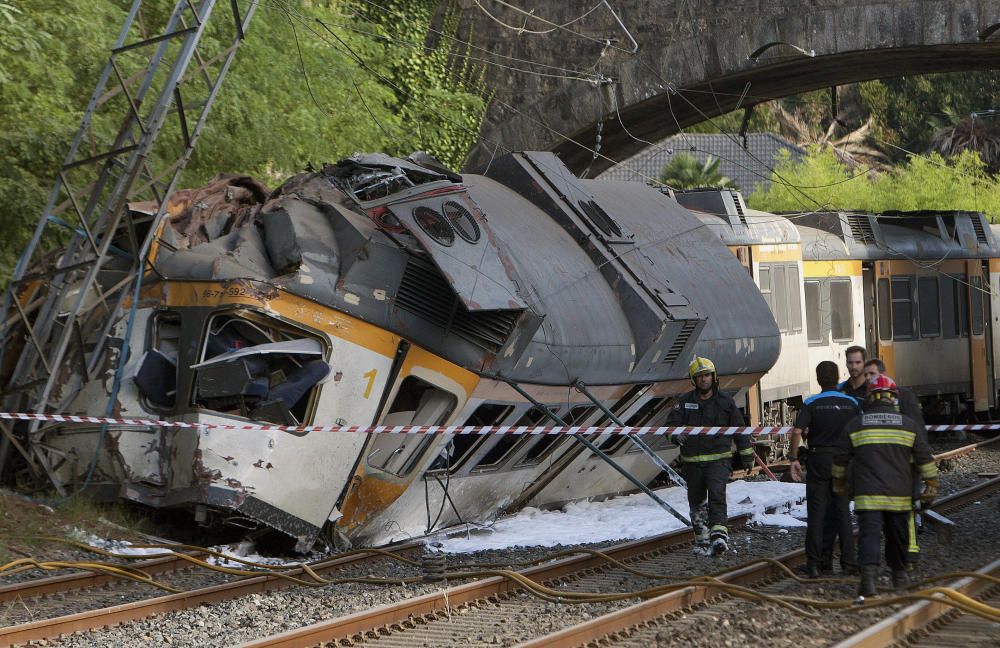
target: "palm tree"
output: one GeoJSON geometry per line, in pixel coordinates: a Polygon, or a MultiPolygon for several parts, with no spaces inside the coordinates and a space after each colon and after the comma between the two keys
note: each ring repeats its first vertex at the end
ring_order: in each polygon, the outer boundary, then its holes
{"type": "Polygon", "coordinates": [[[688,153],[678,153],[672,159],[662,170],[660,176],[661,182],[674,189],[689,189],[715,187],[722,188],[737,188],[732,180],[722,174],[719,170],[720,160],[711,156],[703,163],[688,153]]]}
{"type": "Polygon", "coordinates": [[[991,122],[973,117],[966,117],[953,124],[939,129],[935,133],[931,141],[931,149],[940,153],[946,158],[954,156],[964,150],[970,150],[978,153],[985,164],[989,173],[996,173],[1000,168],[1000,129],[991,122]]]}
{"type": "Polygon", "coordinates": [[[889,158],[885,153],[865,144],[873,127],[874,120],[870,117],[856,129],[838,138],[834,137],[839,127],[844,128],[841,122],[834,119],[824,131],[818,123],[809,119],[798,109],[791,110],[776,102],[768,106],[777,123],[782,136],[800,146],[815,144],[832,149],[840,162],[852,170],[862,167],[867,167],[874,171],[884,171],[889,169],[889,158]]]}

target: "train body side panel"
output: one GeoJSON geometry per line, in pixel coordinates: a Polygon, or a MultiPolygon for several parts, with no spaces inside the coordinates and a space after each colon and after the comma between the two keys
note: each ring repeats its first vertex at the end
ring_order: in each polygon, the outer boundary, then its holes
{"type": "Polygon", "coordinates": [[[992,379],[992,388],[990,398],[990,407],[998,407],[998,391],[997,387],[1000,382],[1000,259],[990,259],[988,265],[989,270],[991,333],[992,379]]]}
{"type": "MultiPolygon", "coordinates": [[[[968,277],[965,261],[944,261],[937,267],[928,269],[913,261],[899,261],[879,262],[888,267],[891,282],[893,318],[892,368],[887,361],[887,370],[897,382],[914,390],[918,396],[925,397],[959,393],[971,393],[971,376],[970,351],[981,348],[980,353],[985,353],[985,343],[982,335],[970,337],[957,334],[953,337],[946,335],[941,324],[940,294],[937,305],[927,303],[928,293],[921,294],[921,282],[940,287],[942,272],[954,276],[968,277]],[[901,316],[909,313],[910,323],[899,322],[901,316]]],[[[968,290],[967,281],[956,283],[958,290],[968,290]]]]}
{"type": "MultiPolygon", "coordinates": [[[[812,314],[807,311],[808,362],[810,393],[818,393],[820,389],[815,377],[815,368],[821,361],[835,361],[841,370],[841,378],[846,380],[845,361],[845,350],[852,345],[865,346],[866,332],[865,309],[862,278],[862,262],[853,260],[805,261],[802,267],[807,296],[815,293],[819,307],[817,312],[812,314]],[[838,284],[849,285],[849,312],[844,311],[842,303],[834,303],[833,294],[838,284]],[[832,325],[835,317],[840,318],[838,328],[832,325]],[[849,320],[849,326],[845,325],[844,320],[849,320]],[[833,312],[841,308],[839,313],[833,312]]],[[[807,310],[814,307],[807,298],[806,303],[807,310]]]]}
{"type": "Polygon", "coordinates": [[[801,247],[797,242],[786,244],[753,246],[754,274],[755,283],[765,291],[771,286],[771,306],[781,332],[781,353],[775,364],[760,381],[761,399],[765,404],[804,396],[808,392],[810,369],[803,360],[807,357],[806,321],[804,315],[803,270],[801,247]],[[784,279],[786,294],[781,298],[778,284],[784,279]],[[791,309],[783,316],[780,312],[783,306],[791,309]]]}

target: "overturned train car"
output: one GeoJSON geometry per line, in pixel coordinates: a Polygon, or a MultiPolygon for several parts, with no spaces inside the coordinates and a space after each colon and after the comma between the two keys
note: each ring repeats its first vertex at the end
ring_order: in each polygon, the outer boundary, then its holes
{"type": "MultiPolygon", "coordinates": [[[[196,422],[267,421],[284,424],[488,425],[545,423],[544,416],[504,381],[511,380],[572,425],[608,423],[594,403],[570,385],[583,380],[595,397],[629,425],[658,424],[677,396],[690,388],[685,367],[695,351],[715,360],[724,389],[752,387],[775,362],[781,345],[775,321],[747,271],[712,231],[670,197],[640,184],[577,179],[552,153],[518,153],[494,161],[485,175],[457,175],[424,158],[359,155],[291,179],[272,193],[248,177],[220,177],[204,189],[177,191],[156,239],[133,326],[123,317],[111,334],[131,341],[116,409],[119,415],[196,422]]],[[[570,438],[546,436],[408,436],[189,428],[71,428],[50,431],[54,467],[66,483],[81,479],[96,451],[95,483],[117,487],[125,498],[151,506],[189,509],[199,521],[249,521],[278,529],[306,546],[324,533],[336,540],[370,545],[458,522],[480,522],[525,505],[544,505],[628,491],[630,484],[570,438]]],[[[660,470],[622,438],[592,439],[639,479],[650,482],[660,470]]],[[[74,413],[93,413],[107,401],[113,360],[103,377],[86,384],[69,409],[74,413]]],[[[662,443],[652,449],[668,461],[675,450],[662,443]]]]}

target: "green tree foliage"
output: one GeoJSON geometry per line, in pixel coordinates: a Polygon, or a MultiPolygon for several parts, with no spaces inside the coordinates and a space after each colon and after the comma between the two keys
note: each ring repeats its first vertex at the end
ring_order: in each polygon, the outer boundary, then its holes
{"type": "Polygon", "coordinates": [[[949,159],[935,153],[925,157],[912,156],[902,165],[887,173],[854,173],[838,161],[833,151],[828,148],[810,147],[809,154],[796,163],[786,155],[772,174],[772,183],[767,190],[754,192],[747,200],[752,208],[775,212],[825,210],[855,210],[877,213],[894,210],[963,210],[984,212],[994,219],[1000,215],[1000,181],[986,172],[984,164],[976,153],[965,151],[949,159]]]}
{"type": "Polygon", "coordinates": [[[940,128],[953,124],[975,112],[997,107],[1000,102],[1000,75],[995,71],[972,71],[970,72],[914,76],[872,81],[858,84],[862,103],[875,119],[875,138],[896,161],[905,159],[906,153],[889,145],[921,153],[930,149],[931,139],[940,128]]]}
{"type": "Polygon", "coordinates": [[[677,153],[663,169],[660,176],[661,182],[675,189],[686,189],[716,187],[734,187],[734,182],[719,171],[720,159],[709,156],[703,163],[687,153],[677,153]]]}
{"type": "MultiPolygon", "coordinates": [[[[395,155],[423,149],[458,167],[475,138],[486,104],[477,81],[479,71],[464,65],[465,58],[455,57],[449,41],[441,47],[423,47],[437,2],[393,0],[390,12],[376,11],[379,21],[352,11],[361,0],[332,0],[301,3],[261,3],[180,185],[193,187],[224,171],[254,174],[273,185],[311,163],[331,162],[357,151],[384,151],[395,155]]],[[[0,220],[8,233],[0,242],[0,276],[7,275],[39,216],[127,10],[129,0],[79,0],[70,5],[54,0],[0,0],[0,220]]],[[[151,16],[171,10],[174,0],[146,0],[139,24],[154,23],[151,16]]],[[[455,27],[457,14],[451,13],[437,29],[445,33],[455,27]]],[[[117,124],[96,122],[98,134],[112,134],[117,124]]],[[[217,12],[228,12],[227,3],[220,3],[217,12]]]]}
{"type": "Polygon", "coordinates": [[[439,19],[435,20],[435,12],[442,3],[438,0],[351,0],[360,28],[376,36],[376,69],[389,83],[396,95],[402,126],[395,135],[399,146],[405,150],[425,149],[455,169],[461,166],[468,151],[476,141],[488,102],[481,68],[470,64],[468,59],[469,47],[454,43],[450,36],[456,32],[459,15],[455,4],[446,5],[439,19]],[[433,22],[437,25],[429,32],[426,26],[433,22]]]}

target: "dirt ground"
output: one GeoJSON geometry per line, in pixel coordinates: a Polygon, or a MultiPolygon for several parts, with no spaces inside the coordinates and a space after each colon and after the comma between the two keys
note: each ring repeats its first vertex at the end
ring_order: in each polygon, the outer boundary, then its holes
{"type": "Polygon", "coordinates": [[[124,507],[99,505],[84,498],[72,498],[60,501],[45,502],[31,499],[0,489],[0,567],[19,558],[31,557],[47,560],[79,559],[82,551],[71,544],[52,539],[70,540],[75,536],[94,534],[100,537],[127,540],[134,542],[149,542],[141,534],[148,525],[147,521],[124,507]]]}

